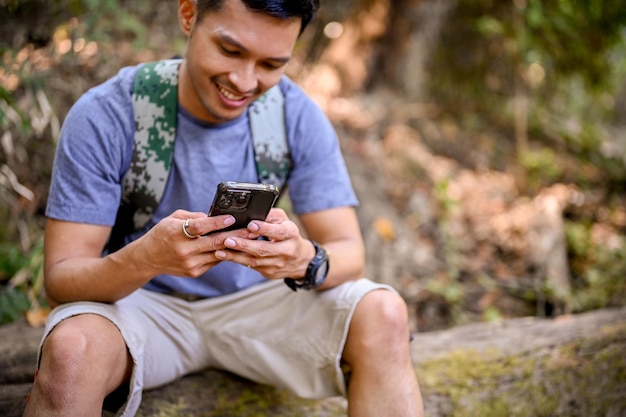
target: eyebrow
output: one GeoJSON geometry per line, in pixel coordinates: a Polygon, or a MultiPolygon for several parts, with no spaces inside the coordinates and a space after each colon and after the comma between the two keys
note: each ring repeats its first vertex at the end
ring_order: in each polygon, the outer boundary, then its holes
{"type": "MultiPolygon", "coordinates": [[[[218,32],[217,35],[220,40],[233,46],[245,52],[249,52],[248,48],[247,48],[242,44],[234,38],[229,35],[228,33],[218,32]]],[[[274,61],[278,63],[285,64],[289,61],[291,57],[287,56],[288,57],[269,57],[264,60],[274,61]]]]}

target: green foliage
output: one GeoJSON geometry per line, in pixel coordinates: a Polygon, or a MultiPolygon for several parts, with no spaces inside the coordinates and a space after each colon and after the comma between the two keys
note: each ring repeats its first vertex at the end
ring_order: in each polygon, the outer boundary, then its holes
{"type": "Polygon", "coordinates": [[[528,8],[519,11],[524,13],[527,29],[525,36],[528,41],[528,46],[549,65],[553,67],[554,74],[558,77],[565,76],[580,75],[591,88],[611,88],[612,79],[606,75],[613,73],[612,62],[606,58],[608,52],[623,42],[622,34],[626,23],[626,2],[622,0],[595,0],[587,1],[565,0],[546,2],[539,0],[528,0],[528,8]]]}
{"type": "Polygon", "coordinates": [[[25,22],[32,22],[28,30],[27,37],[36,42],[45,43],[49,41],[58,27],[68,23],[75,31],[78,21],[82,25],[83,35],[92,40],[105,41],[122,38],[139,39],[144,37],[146,28],[137,15],[148,13],[153,6],[151,3],[120,0],[54,0],[43,2],[32,0],[11,0],[6,8],[0,8],[0,20],[8,20],[5,30],[0,29],[0,34],[6,35],[0,38],[0,51],[5,47],[21,47],[10,41],[16,29],[25,22]]]}
{"type": "Polygon", "coordinates": [[[574,280],[572,300],[574,312],[582,312],[614,305],[623,305],[623,301],[626,297],[626,242],[621,241],[621,247],[609,247],[603,242],[594,242],[591,227],[580,223],[566,222],[566,240],[570,257],[570,263],[574,280]]]}
{"type": "Polygon", "coordinates": [[[0,324],[11,322],[22,316],[27,310],[39,308],[46,305],[43,295],[43,239],[39,241],[27,255],[23,255],[14,245],[4,244],[0,247],[0,276],[4,285],[0,287],[0,324]]]}
{"type": "Polygon", "coordinates": [[[42,299],[42,276],[41,272],[42,244],[38,243],[42,234],[36,201],[45,193],[43,187],[47,187],[54,146],[54,142],[50,134],[58,130],[58,120],[41,86],[28,76],[22,65],[13,65],[11,76],[23,76],[21,89],[11,92],[4,87],[0,88],[0,129],[3,133],[3,152],[0,156],[0,213],[7,221],[0,225],[0,276],[0,323],[19,316],[26,309],[39,306],[42,299]]]}
{"type": "Polygon", "coordinates": [[[13,276],[14,276],[24,263],[24,257],[18,246],[8,243],[2,243],[0,246],[0,283],[6,283],[13,276]]]}
{"type": "Polygon", "coordinates": [[[572,0],[545,2],[538,0],[499,2],[488,0],[471,0],[458,3],[447,24],[431,64],[431,93],[444,109],[459,121],[462,129],[470,133],[475,132],[476,123],[469,120],[477,118],[503,143],[494,143],[492,167],[504,169],[523,159],[522,155],[504,161],[498,147],[514,148],[512,142],[518,117],[526,120],[530,140],[559,151],[555,162],[560,177],[549,179],[584,183],[592,179],[591,185],[602,186],[607,179],[612,183],[623,184],[626,180],[626,166],[623,153],[606,153],[606,144],[617,140],[602,128],[614,119],[615,92],[624,80],[626,61],[626,2],[622,0],[584,2],[572,0]],[[584,170],[566,169],[564,165],[570,159],[600,167],[601,175],[589,179],[584,170]],[[519,98],[526,101],[527,115],[514,105],[519,98]]]}
{"type": "Polygon", "coordinates": [[[430,281],[427,285],[428,290],[443,297],[449,308],[452,322],[456,325],[462,324],[465,320],[463,309],[464,294],[462,286],[460,282],[462,255],[450,225],[451,219],[456,213],[459,206],[459,202],[450,196],[448,191],[449,181],[445,180],[441,180],[435,186],[435,194],[439,208],[439,227],[441,243],[442,256],[446,266],[446,271],[444,275],[430,281]]]}
{"type": "Polygon", "coordinates": [[[46,203],[52,163],[60,122],[71,105],[84,90],[101,80],[95,78],[93,67],[104,73],[96,76],[108,77],[106,65],[115,66],[107,52],[107,45],[117,41],[132,42],[136,48],[143,47],[148,39],[146,23],[154,13],[155,4],[122,0],[52,0],[43,2],[34,0],[13,0],[0,8],[0,133],[2,150],[0,154],[0,217],[7,220],[0,225],[0,304],[0,322],[8,321],[20,316],[27,309],[33,309],[43,304],[42,255],[42,213],[46,203]],[[90,43],[94,52],[90,54],[85,53],[90,43]],[[62,83],[70,78],[76,83],[62,83]]]}
{"type": "Polygon", "coordinates": [[[0,324],[10,323],[20,318],[30,308],[30,304],[26,293],[14,288],[0,288],[0,324]]]}
{"type": "Polygon", "coordinates": [[[554,151],[551,148],[545,147],[537,151],[528,151],[521,155],[521,161],[527,173],[528,189],[537,191],[546,183],[552,183],[562,176],[562,171],[557,162],[557,157],[554,151]]]}
{"type": "MultiPolygon", "coordinates": [[[[87,31],[86,35],[94,40],[101,41],[109,41],[113,39],[127,38],[132,39],[145,39],[146,27],[138,18],[138,13],[145,13],[149,3],[137,2],[132,2],[128,3],[118,0],[84,0],[83,12],[84,20],[87,31]],[[115,21],[115,25],[110,23],[115,21]]],[[[140,44],[135,47],[145,47],[145,44],[140,44]]]]}
{"type": "MultiPolygon", "coordinates": [[[[428,88],[431,97],[443,110],[439,121],[450,118],[456,121],[466,140],[480,142],[482,137],[492,138],[486,149],[490,168],[515,173],[521,193],[532,196],[543,188],[556,183],[574,184],[583,193],[592,192],[605,198],[601,201],[593,201],[592,205],[605,205],[609,211],[623,204],[626,181],[626,150],[623,137],[615,133],[622,131],[624,120],[619,120],[618,103],[626,101],[626,1],[520,0],[501,2],[490,0],[468,0],[457,3],[444,27],[430,63],[428,88]]],[[[592,240],[593,207],[588,209],[567,224],[568,253],[574,281],[572,305],[576,312],[623,303],[626,298],[626,263],[624,242],[617,249],[592,240]]],[[[531,298],[550,300],[552,288],[533,288],[531,298]]]]}
{"type": "Polygon", "coordinates": [[[458,281],[460,274],[461,255],[456,243],[456,240],[450,226],[450,220],[459,206],[459,202],[449,196],[448,189],[449,183],[446,179],[435,184],[435,194],[440,208],[439,215],[439,226],[441,234],[443,256],[446,262],[447,268],[447,275],[451,282],[444,295],[447,300],[453,303],[458,303],[461,297],[456,292],[454,283],[458,281]]]}

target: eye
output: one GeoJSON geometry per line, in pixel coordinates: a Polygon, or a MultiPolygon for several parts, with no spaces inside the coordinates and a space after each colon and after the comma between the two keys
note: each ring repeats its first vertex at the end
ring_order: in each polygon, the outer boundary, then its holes
{"type": "Polygon", "coordinates": [[[265,62],[261,64],[263,67],[269,70],[276,70],[280,68],[281,66],[273,63],[267,62],[265,62]]]}
{"type": "Polygon", "coordinates": [[[236,50],[224,47],[225,46],[220,46],[221,51],[226,55],[229,56],[239,56],[240,54],[238,50],[236,50]]]}
{"type": "Polygon", "coordinates": [[[262,63],[261,61],[261,66],[270,71],[278,70],[285,66],[286,64],[281,62],[269,61],[263,61],[262,63]]]}

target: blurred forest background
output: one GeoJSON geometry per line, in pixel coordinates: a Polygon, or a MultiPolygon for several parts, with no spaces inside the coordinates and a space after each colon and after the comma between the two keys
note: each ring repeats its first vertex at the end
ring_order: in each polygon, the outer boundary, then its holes
{"type": "MultiPolygon", "coordinates": [[[[340,0],[323,2],[319,16],[301,39],[288,72],[325,110],[337,128],[361,203],[359,214],[369,254],[368,276],[395,285],[410,305],[413,330],[428,331],[473,322],[524,316],[546,317],[626,305],[626,3],[622,0],[510,0],[340,0]]],[[[185,41],[176,23],[177,1],[142,2],[123,0],[0,0],[0,219],[0,324],[26,316],[35,325],[47,314],[42,292],[42,239],[45,207],[55,145],[65,114],[82,92],[114,75],[122,66],[185,54],[185,41]]]]}

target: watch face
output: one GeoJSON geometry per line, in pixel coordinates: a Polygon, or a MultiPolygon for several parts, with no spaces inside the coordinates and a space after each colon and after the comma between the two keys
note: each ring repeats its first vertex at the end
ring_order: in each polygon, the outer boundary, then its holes
{"type": "Polygon", "coordinates": [[[319,265],[319,267],[316,272],[315,277],[315,282],[317,285],[321,285],[321,284],[324,280],[325,279],[328,272],[329,266],[329,265],[328,261],[324,261],[323,263],[319,265]]]}
{"type": "Polygon", "coordinates": [[[324,283],[329,270],[329,259],[325,250],[315,242],[311,241],[316,251],[314,258],[311,261],[307,269],[306,276],[306,286],[310,289],[316,288],[324,283]]]}
{"type": "Polygon", "coordinates": [[[320,267],[317,272],[316,277],[316,281],[321,278],[325,277],[327,275],[328,269],[328,263],[326,262],[324,262],[320,267]]]}

